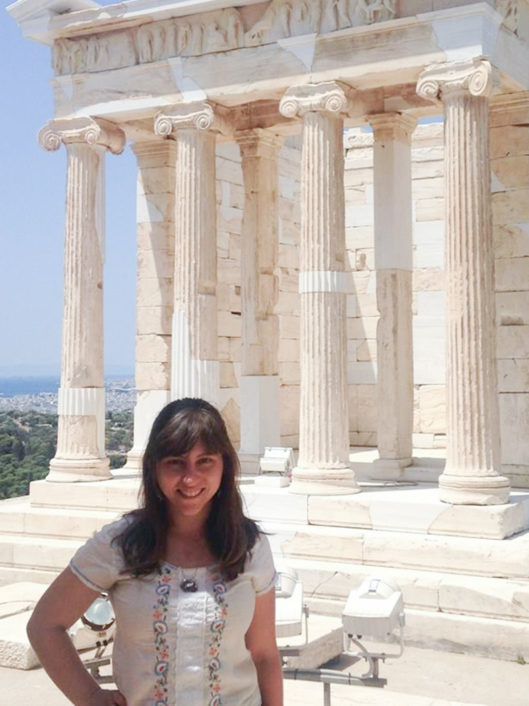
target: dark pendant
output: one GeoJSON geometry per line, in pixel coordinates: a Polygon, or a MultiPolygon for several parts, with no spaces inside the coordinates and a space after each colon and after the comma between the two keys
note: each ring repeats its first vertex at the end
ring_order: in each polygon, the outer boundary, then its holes
{"type": "Polygon", "coordinates": [[[198,588],[196,580],[192,578],[183,578],[180,584],[181,590],[185,592],[197,592],[198,588]]]}

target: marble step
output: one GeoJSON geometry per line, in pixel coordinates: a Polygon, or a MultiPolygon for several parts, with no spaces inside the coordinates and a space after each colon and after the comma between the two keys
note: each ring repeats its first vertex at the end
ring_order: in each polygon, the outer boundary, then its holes
{"type": "MultiPolygon", "coordinates": [[[[322,537],[328,548],[326,555],[305,539],[303,555],[296,547],[299,540],[285,540],[284,535],[266,526],[275,557],[284,557],[288,564],[297,570],[304,587],[305,596],[312,601],[320,600],[335,604],[335,610],[340,612],[350,591],[368,576],[377,576],[399,586],[408,607],[437,612],[508,619],[516,621],[529,622],[529,581],[526,567],[516,575],[502,575],[496,571],[490,576],[469,573],[464,567],[432,568],[432,564],[417,563],[413,567],[399,565],[398,561],[385,564],[358,560],[349,556],[334,557],[328,537],[322,537]]],[[[49,580],[65,566],[77,548],[84,540],[79,537],[61,537],[0,533],[0,574],[3,583],[16,580],[49,580]]],[[[518,555],[519,562],[524,558],[518,555]]]]}
{"type": "Polygon", "coordinates": [[[348,562],[361,565],[448,573],[524,580],[529,579],[529,533],[524,533],[503,541],[465,537],[442,536],[419,533],[373,530],[364,530],[327,526],[316,526],[262,521],[261,526],[268,532],[275,554],[289,557],[332,562],[348,562]]]}
{"type": "MultiPolygon", "coordinates": [[[[404,632],[405,644],[415,646],[514,661],[529,660],[529,582],[405,569],[400,570],[347,563],[338,563],[288,557],[285,561],[296,570],[303,585],[305,602],[313,614],[341,617],[349,592],[369,576],[388,581],[402,591],[405,604],[406,625],[404,632]]],[[[374,647],[385,651],[384,647],[374,647]]]]}
{"type": "Polygon", "coordinates": [[[18,535],[0,534],[0,584],[13,583],[19,581],[49,582],[66,566],[78,547],[83,543],[83,539],[73,539],[24,535],[18,535]]]}
{"type": "Polygon", "coordinates": [[[319,602],[326,607],[323,613],[340,616],[350,590],[369,577],[377,577],[399,588],[402,592],[406,608],[437,613],[472,616],[478,618],[502,619],[529,624],[529,581],[471,576],[459,574],[369,566],[347,562],[333,562],[284,557],[285,564],[295,569],[303,585],[304,600],[316,606],[319,602]]]}
{"type": "Polygon", "coordinates": [[[121,514],[113,510],[87,509],[70,508],[66,509],[47,507],[32,506],[28,498],[24,497],[15,499],[6,503],[0,503],[0,534],[15,534],[23,536],[31,535],[36,536],[74,538],[85,539],[121,514]]]}
{"type": "Polygon", "coordinates": [[[33,481],[30,485],[29,499],[33,507],[63,508],[74,509],[97,509],[105,511],[124,512],[138,506],[139,477],[119,477],[111,480],[73,483],[58,483],[43,481],[33,481]]]}
{"type": "MultiPolygon", "coordinates": [[[[462,575],[452,573],[356,564],[350,561],[339,562],[287,556],[287,561],[297,570],[304,587],[306,601],[314,613],[337,617],[341,615],[348,592],[369,575],[384,578],[399,586],[405,599],[406,621],[406,641],[417,646],[434,646],[453,651],[461,651],[505,659],[516,660],[521,657],[529,662],[529,581],[462,575]]],[[[0,585],[26,580],[47,584],[66,565],[82,540],[0,534],[0,585]]],[[[276,543],[277,535],[271,535],[272,545],[276,543]]]]}
{"type": "Polygon", "coordinates": [[[362,492],[351,495],[304,496],[290,494],[288,488],[272,488],[255,483],[242,485],[241,489],[248,511],[254,518],[270,522],[294,522],[316,525],[387,531],[421,533],[425,534],[496,539],[505,539],[529,529],[529,490],[512,490],[510,503],[496,506],[475,506],[453,505],[440,502],[437,484],[420,483],[366,482],[360,484],[362,492]]]}
{"type": "MultiPolygon", "coordinates": [[[[529,529],[529,490],[512,491],[510,504],[494,506],[455,506],[440,502],[437,486],[430,484],[401,484],[374,482],[361,484],[362,492],[354,495],[334,496],[307,496],[291,494],[287,488],[263,486],[255,483],[253,478],[243,478],[241,489],[246,509],[251,516],[261,521],[343,527],[354,529],[419,533],[432,535],[500,539],[508,538],[529,529]]],[[[138,477],[119,477],[111,480],[80,483],[53,483],[35,480],[30,487],[30,500],[33,507],[44,507],[86,509],[96,508],[107,511],[125,511],[137,506],[139,483],[138,477]]]]}
{"type": "MultiPolygon", "coordinates": [[[[448,573],[525,580],[529,578],[529,533],[521,534],[504,541],[433,535],[417,533],[318,526],[289,522],[261,522],[262,527],[268,532],[276,554],[332,562],[349,562],[356,565],[448,573]]],[[[49,506],[35,506],[26,498],[20,498],[15,501],[0,502],[0,538],[5,556],[10,542],[16,544],[18,540],[36,544],[50,538],[82,541],[95,531],[121,514],[119,510],[101,508],[101,504],[83,508],[56,508],[49,506]]]]}

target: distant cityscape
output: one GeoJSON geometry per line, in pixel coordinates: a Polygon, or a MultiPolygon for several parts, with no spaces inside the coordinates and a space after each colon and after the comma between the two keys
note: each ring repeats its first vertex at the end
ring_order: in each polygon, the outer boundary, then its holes
{"type": "MultiPolygon", "coordinates": [[[[53,414],[57,412],[57,393],[60,380],[56,377],[9,377],[0,379],[0,412],[13,410],[22,411],[36,411],[53,414]]],[[[114,412],[133,409],[136,397],[136,392],[134,386],[134,379],[130,377],[110,377],[105,380],[106,396],[106,410],[114,412]]]]}

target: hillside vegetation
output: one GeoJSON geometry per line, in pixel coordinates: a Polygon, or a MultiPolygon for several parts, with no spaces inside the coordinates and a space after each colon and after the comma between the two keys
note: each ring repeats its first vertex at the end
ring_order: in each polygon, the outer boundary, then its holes
{"type": "MultiPolygon", "coordinates": [[[[57,415],[31,411],[9,411],[0,413],[0,499],[26,495],[31,481],[43,478],[48,474],[49,461],[55,455],[57,428],[57,415]]],[[[111,468],[121,467],[125,461],[125,455],[132,445],[132,411],[108,412],[106,419],[106,446],[110,461],[111,468]]]]}

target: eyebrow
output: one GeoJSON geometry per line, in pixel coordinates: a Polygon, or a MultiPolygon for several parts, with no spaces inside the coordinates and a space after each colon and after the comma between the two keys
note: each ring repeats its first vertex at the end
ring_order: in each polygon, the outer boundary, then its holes
{"type": "MultiPolygon", "coordinates": [[[[183,454],[171,453],[166,454],[162,458],[185,459],[189,454],[189,452],[183,454]]],[[[207,456],[218,455],[222,455],[221,452],[215,451],[206,451],[200,454],[199,453],[199,458],[207,456]]]]}

